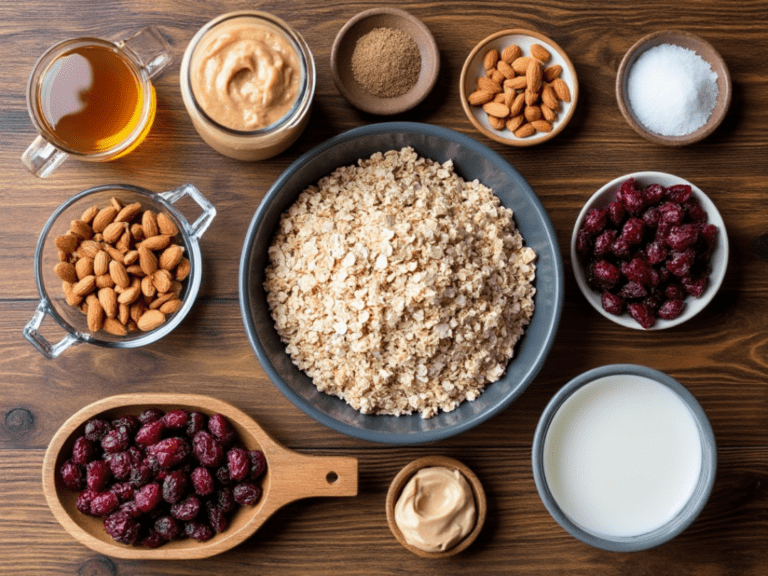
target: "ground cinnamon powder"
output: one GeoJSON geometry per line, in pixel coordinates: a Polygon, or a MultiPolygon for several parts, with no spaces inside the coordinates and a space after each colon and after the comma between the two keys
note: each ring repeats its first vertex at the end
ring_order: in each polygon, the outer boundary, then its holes
{"type": "Polygon", "coordinates": [[[352,55],[352,71],[355,79],[372,95],[382,98],[390,98],[400,96],[409,91],[417,82],[421,67],[421,58],[417,44],[410,36],[400,30],[382,27],[374,29],[358,39],[352,55]]]}

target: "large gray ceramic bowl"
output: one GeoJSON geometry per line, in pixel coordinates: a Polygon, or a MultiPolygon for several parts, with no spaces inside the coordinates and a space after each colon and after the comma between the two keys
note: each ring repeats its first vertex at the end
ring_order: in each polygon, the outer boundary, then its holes
{"type": "Polygon", "coordinates": [[[448,129],[417,123],[394,122],[371,125],[352,130],[331,139],[302,156],[287,169],[269,190],[253,217],[245,240],[240,262],[239,289],[241,311],[249,340],[263,368],[272,381],[289,400],[314,419],[336,430],[354,437],[376,442],[405,445],[437,441],[463,432],[502,411],[518,397],[537,375],[549,352],[557,331],[563,300],[563,269],[556,236],[547,214],[536,195],[521,175],[500,156],[472,138],[448,129]],[[420,415],[402,416],[363,415],[341,400],[318,391],[308,376],[293,365],[275,330],[263,287],[268,258],[267,252],[281,215],[307,186],[315,183],[338,167],[352,164],[379,151],[402,148],[411,145],[419,155],[441,162],[453,160],[456,172],[466,180],[477,179],[494,190],[504,206],[514,210],[514,217],[527,245],[533,248],[538,256],[536,282],[535,313],[503,377],[489,386],[475,401],[462,403],[456,410],[423,420],[420,415]]]}

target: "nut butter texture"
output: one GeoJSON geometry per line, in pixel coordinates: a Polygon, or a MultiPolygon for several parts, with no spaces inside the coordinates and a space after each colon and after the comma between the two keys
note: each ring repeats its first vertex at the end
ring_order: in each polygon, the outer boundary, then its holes
{"type": "Polygon", "coordinates": [[[254,131],[270,125],[284,117],[291,109],[299,94],[301,80],[301,66],[297,52],[286,38],[260,23],[247,18],[235,18],[218,26],[203,38],[193,57],[190,69],[190,82],[195,98],[200,106],[211,119],[223,126],[237,131],[254,131]]]}
{"type": "Polygon", "coordinates": [[[476,508],[471,487],[464,476],[457,470],[444,467],[428,467],[420,470],[411,478],[404,488],[395,506],[395,521],[403,536],[409,544],[427,552],[439,552],[447,550],[455,546],[471,532],[476,522],[476,508]]]}

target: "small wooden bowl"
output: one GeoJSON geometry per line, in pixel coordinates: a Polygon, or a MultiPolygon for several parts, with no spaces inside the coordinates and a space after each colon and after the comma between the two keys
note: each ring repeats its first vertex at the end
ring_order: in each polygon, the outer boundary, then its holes
{"type": "Polygon", "coordinates": [[[571,61],[563,49],[551,39],[535,31],[523,29],[511,29],[497,32],[487,37],[476,45],[465,61],[461,73],[459,87],[461,103],[467,117],[477,130],[492,140],[510,146],[525,147],[543,143],[553,138],[563,130],[574,114],[579,95],[578,82],[575,69],[571,61]],[[484,61],[485,53],[494,48],[500,51],[513,44],[520,46],[525,56],[530,56],[530,45],[539,43],[550,52],[551,58],[544,67],[559,64],[563,69],[561,77],[567,84],[570,91],[571,99],[570,103],[561,102],[562,107],[554,124],[551,132],[539,132],[527,138],[519,138],[507,129],[497,130],[491,127],[486,114],[480,106],[469,105],[468,96],[475,90],[478,77],[486,75],[484,61]]]}
{"type": "Polygon", "coordinates": [[[440,66],[440,56],[438,47],[429,29],[420,20],[404,10],[388,7],[381,7],[364,11],[351,18],[339,31],[332,47],[331,58],[331,69],[334,81],[340,93],[355,107],[365,112],[380,115],[392,115],[411,109],[424,100],[436,83],[440,66]],[[352,70],[352,57],[357,41],[363,36],[374,29],[383,27],[400,30],[415,40],[421,55],[421,71],[416,84],[405,94],[391,98],[380,98],[369,93],[355,80],[352,70]]]}
{"type": "Polygon", "coordinates": [[[386,499],[386,507],[387,519],[390,529],[397,540],[407,549],[417,555],[426,558],[445,558],[459,553],[473,543],[483,528],[487,512],[487,502],[485,492],[479,479],[465,464],[452,458],[441,456],[426,456],[413,461],[402,469],[391,482],[386,499]],[[463,540],[453,547],[442,552],[428,552],[411,545],[406,541],[395,520],[395,506],[404,487],[414,474],[423,468],[440,466],[450,469],[456,469],[468,480],[473,492],[477,513],[475,527],[463,540]]]}
{"type": "Polygon", "coordinates": [[[697,142],[709,136],[722,122],[730,105],[732,90],[731,79],[727,65],[716,49],[704,39],[692,33],[679,30],[662,30],[650,34],[637,41],[623,57],[618,70],[616,82],[616,97],[621,112],[628,123],[637,133],[650,142],[667,146],[683,146],[697,142]],[[715,106],[707,122],[696,131],[680,136],[665,136],[649,130],[639,121],[631,107],[628,92],[628,78],[633,65],[643,52],[656,46],[665,44],[676,45],[693,51],[709,64],[717,76],[718,95],[715,106]]]}
{"type": "Polygon", "coordinates": [[[284,505],[303,498],[325,496],[355,496],[357,492],[357,459],[352,457],[327,457],[302,455],[287,449],[268,436],[260,426],[242,411],[221,400],[201,395],[159,394],[128,394],[109,397],[88,405],[69,418],[56,433],[48,446],[43,463],[43,488],[49,507],[60,524],[76,539],[97,552],[116,558],[171,560],[206,558],[223,552],[239,544],[252,535],[274,513],[284,505]],[[262,450],[267,460],[267,471],[262,480],[262,497],[255,506],[240,507],[230,519],[229,527],[205,543],[190,539],[171,541],[156,549],[118,543],[105,532],[102,519],[84,515],[76,509],[77,492],[66,489],[57,471],[71,453],[74,442],[83,432],[85,422],[94,417],[112,419],[125,414],[137,414],[151,406],[167,411],[178,408],[210,415],[218,413],[227,417],[245,448],[262,450]]]}

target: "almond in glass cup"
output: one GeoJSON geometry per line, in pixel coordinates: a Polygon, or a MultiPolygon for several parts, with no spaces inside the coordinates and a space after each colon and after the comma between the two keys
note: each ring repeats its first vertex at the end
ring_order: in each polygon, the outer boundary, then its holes
{"type": "Polygon", "coordinates": [[[69,156],[88,161],[100,162],[113,160],[131,152],[146,138],[154,120],[156,108],[156,95],[151,80],[171,62],[171,48],[158,29],[149,26],[126,38],[114,42],[98,38],[84,37],[67,40],[57,44],[44,53],[36,64],[27,84],[27,103],[29,115],[39,134],[21,157],[22,162],[31,173],[42,178],[49,176],[69,156]]]}

